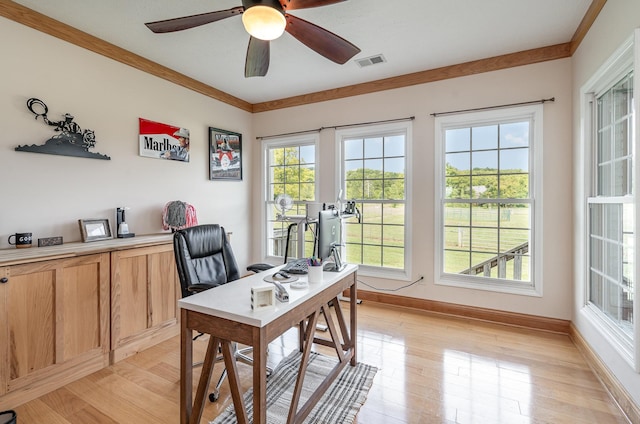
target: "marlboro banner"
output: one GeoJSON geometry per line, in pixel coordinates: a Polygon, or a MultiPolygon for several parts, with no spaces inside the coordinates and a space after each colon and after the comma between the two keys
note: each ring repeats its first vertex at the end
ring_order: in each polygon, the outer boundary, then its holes
{"type": "Polygon", "coordinates": [[[139,118],[139,152],[140,156],[155,158],[189,162],[189,130],[184,128],[174,126],[139,118]]]}

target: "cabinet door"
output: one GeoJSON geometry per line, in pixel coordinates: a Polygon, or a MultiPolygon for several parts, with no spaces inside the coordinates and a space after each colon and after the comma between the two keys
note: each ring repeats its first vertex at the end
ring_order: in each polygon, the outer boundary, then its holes
{"type": "Polygon", "coordinates": [[[5,393],[28,385],[37,378],[51,377],[61,366],[77,364],[108,354],[110,348],[109,339],[109,312],[108,308],[109,292],[109,254],[99,254],[6,267],[1,271],[9,281],[0,285],[0,341],[5,342],[0,344],[0,376],[5,393]]]}
{"type": "Polygon", "coordinates": [[[148,263],[149,277],[148,281],[149,289],[149,318],[148,323],[150,327],[155,327],[169,321],[176,322],[178,314],[177,301],[181,295],[174,255],[173,246],[148,255],[148,263]]]}
{"type": "MultiPolygon", "coordinates": [[[[162,339],[153,334],[177,323],[177,300],[180,294],[172,244],[125,250],[111,253],[111,282],[112,286],[111,293],[112,323],[111,321],[112,346],[114,350],[134,342],[142,343],[141,348],[149,346],[148,339],[155,336],[157,342],[162,339]]],[[[120,353],[116,352],[113,360],[116,361],[133,352],[120,353]]]]}

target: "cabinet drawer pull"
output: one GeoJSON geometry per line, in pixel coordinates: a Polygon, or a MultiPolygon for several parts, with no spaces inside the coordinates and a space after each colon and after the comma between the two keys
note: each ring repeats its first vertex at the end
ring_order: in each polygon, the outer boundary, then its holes
{"type": "Polygon", "coordinates": [[[0,279],[0,283],[6,283],[8,282],[8,278],[7,277],[3,277],[1,278],[0,279]]]}

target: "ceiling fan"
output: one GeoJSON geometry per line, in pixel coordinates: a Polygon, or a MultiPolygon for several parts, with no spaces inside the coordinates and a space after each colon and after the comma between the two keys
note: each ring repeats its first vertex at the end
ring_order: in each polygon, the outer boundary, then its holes
{"type": "Polygon", "coordinates": [[[321,27],[287,13],[291,10],[310,8],[329,5],[347,0],[242,0],[242,6],[235,7],[230,9],[152,22],[144,24],[155,33],[163,33],[179,31],[207,24],[238,15],[242,15],[243,24],[250,36],[245,65],[245,77],[266,76],[269,67],[270,57],[270,41],[279,37],[285,30],[305,45],[331,61],[342,65],[360,52],[359,48],[341,37],[321,27]]]}

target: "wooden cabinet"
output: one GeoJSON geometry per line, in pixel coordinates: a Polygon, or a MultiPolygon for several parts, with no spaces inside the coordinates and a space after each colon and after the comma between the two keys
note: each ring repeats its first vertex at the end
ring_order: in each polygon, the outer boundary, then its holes
{"type": "Polygon", "coordinates": [[[0,411],[24,402],[24,397],[19,397],[21,393],[28,393],[28,398],[34,398],[69,382],[98,370],[108,365],[110,348],[109,329],[110,258],[108,252],[76,257],[5,266],[0,266],[0,280],[5,282],[0,284],[0,411]]]}
{"type": "Polygon", "coordinates": [[[161,234],[135,237],[130,239],[113,239],[88,243],[68,243],[59,246],[25,249],[8,249],[0,251],[0,410],[11,409],[103,368],[110,364],[179,333],[177,306],[180,291],[174,259],[171,234],[161,234]]]}
{"type": "Polygon", "coordinates": [[[177,301],[181,297],[172,244],[154,246],[111,252],[111,326],[112,362],[116,362],[126,357],[179,333],[177,301]]]}

